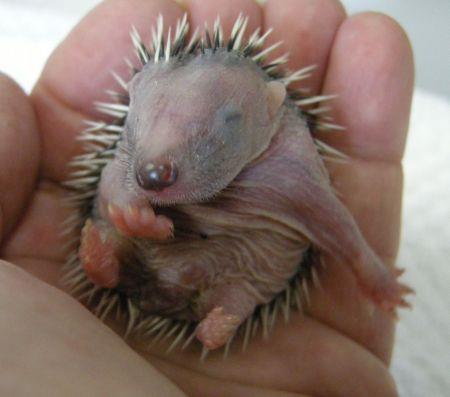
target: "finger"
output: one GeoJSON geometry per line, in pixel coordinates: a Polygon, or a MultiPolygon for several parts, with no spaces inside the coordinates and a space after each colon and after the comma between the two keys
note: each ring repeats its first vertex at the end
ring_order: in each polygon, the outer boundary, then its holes
{"type": "Polygon", "coordinates": [[[183,14],[183,10],[174,1],[156,0],[111,0],[102,3],[85,17],[53,53],[33,91],[32,98],[36,108],[42,133],[43,155],[43,171],[45,176],[58,181],[62,180],[67,173],[66,164],[80,148],[73,140],[83,127],[82,120],[99,117],[93,109],[93,101],[105,99],[104,90],[118,86],[109,72],[114,71],[123,75],[126,68],[124,57],[133,58],[133,48],[128,34],[133,24],[148,44],[151,30],[158,13],[164,14],[166,26],[173,25],[183,14]]]}
{"type": "MultiPolygon", "coordinates": [[[[50,272],[49,277],[56,278],[56,274],[60,269],[60,264],[65,258],[67,253],[64,247],[65,240],[61,235],[63,222],[71,215],[71,210],[63,205],[66,193],[62,188],[50,183],[40,183],[37,187],[29,204],[20,221],[14,230],[3,244],[1,252],[2,257],[15,263],[20,262],[22,258],[38,258],[55,264],[54,268],[45,270],[50,272]]],[[[28,269],[33,273],[34,269],[28,269]]]]}
{"type": "Polygon", "coordinates": [[[218,15],[224,32],[224,38],[229,37],[232,27],[240,13],[249,18],[246,34],[247,37],[257,28],[262,25],[262,11],[260,6],[253,0],[212,0],[208,1],[200,0],[186,0],[186,6],[190,14],[190,20],[194,30],[197,26],[201,31],[204,27],[205,21],[211,29],[218,15]]]}
{"type": "Polygon", "coordinates": [[[0,135],[1,139],[0,152],[0,241],[11,231],[19,219],[35,184],[38,171],[40,155],[39,148],[39,137],[34,113],[30,101],[18,85],[6,76],[0,73],[0,135]]]}
{"type": "Polygon", "coordinates": [[[414,75],[412,51],[407,37],[401,27],[389,17],[375,13],[363,13],[350,18],[339,28],[331,54],[323,91],[325,93],[338,93],[340,98],[334,104],[332,115],[338,123],[346,127],[345,132],[322,136],[327,142],[353,156],[370,160],[399,161],[403,154],[408,126],[414,75]]]}
{"type": "MultiPolygon", "coordinates": [[[[333,164],[329,167],[334,186],[343,194],[340,198],[346,207],[350,209],[368,243],[387,266],[393,266],[398,250],[401,213],[402,175],[401,168],[397,165],[389,163],[372,163],[364,161],[351,160],[346,164],[333,164]]],[[[354,277],[345,263],[340,263],[328,257],[325,261],[327,265],[325,269],[319,269],[322,288],[311,290],[311,306],[308,311],[311,315],[360,343],[384,361],[389,362],[393,343],[395,319],[392,315],[375,306],[362,292],[354,277]]]]}
{"type": "Polygon", "coordinates": [[[293,393],[303,393],[308,395],[359,396],[363,395],[378,396],[396,396],[394,384],[385,366],[371,354],[347,338],[311,319],[297,315],[292,318],[289,324],[280,323],[276,325],[275,329],[269,340],[255,337],[246,352],[239,352],[238,348],[231,351],[227,360],[223,360],[221,354],[208,356],[206,365],[198,360],[198,350],[194,350],[183,354],[167,356],[167,360],[186,369],[186,363],[190,362],[190,369],[201,374],[214,379],[293,393]]]}
{"type": "Polygon", "coordinates": [[[162,359],[152,357],[151,362],[160,372],[164,374],[173,381],[185,392],[190,396],[203,397],[220,397],[224,396],[231,397],[246,397],[250,396],[255,397],[311,397],[304,394],[292,393],[270,389],[265,389],[253,386],[245,385],[237,382],[233,382],[226,380],[215,379],[177,365],[174,365],[162,359]]]}
{"type": "Polygon", "coordinates": [[[180,397],[184,395],[176,386],[146,362],[119,337],[71,297],[64,293],[43,283],[8,263],[0,261],[0,302],[2,306],[0,313],[0,344],[2,348],[2,359],[0,363],[0,370],[2,374],[2,390],[14,391],[1,394],[21,396],[29,395],[90,396],[167,396],[180,397]]]}
{"type": "MultiPolygon", "coordinates": [[[[336,37],[325,84],[325,92],[338,92],[342,95],[336,103],[334,114],[338,122],[348,126],[347,131],[323,137],[334,146],[357,157],[345,163],[328,163],[333,184],[357,221],[366,239],[386,265],[393,266],[398,251],[402,192],[402,170],[397,163],[402,155],[406,133],[412,82],[412,59],[407,39],[396,23],[386,17],[376,14],[362,14],[351,18],[342,25],[336,37]],[[355,81],[347,80],[351,76],[355,81]]],[[[365,346],[384,361],[389,362],[394,336],[394,317],[376,308],[362,295],[351,274],[344,269],[345,265],[329,259],[327,268],[322,272],[323,289],[312,292],[310,314],[342,332],[365,346]]]]}
{"type": "Polygon", "coordinates": [[[302,81],[302,86],[308,86],[313,94],[319,92],[326,68],[330,50],[337,30],[345,17],[345,11],[339,1],[335,0],[268,0],[264,7],[264,29],[273,28],[273,33],[269,36],[268,45],[280,41],[284,42],[273,56],[280,56],[286,52],[290,53],[288,67],[293,70],[312,65],[318,65],[313,76],[304,83],[302,81]]]}

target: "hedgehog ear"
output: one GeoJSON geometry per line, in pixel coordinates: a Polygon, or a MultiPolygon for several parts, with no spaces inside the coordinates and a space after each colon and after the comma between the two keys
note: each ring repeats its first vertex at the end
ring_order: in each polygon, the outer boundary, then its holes
{"type": "Polygon", "coordinates": [[[143,78],[143,73],[136,73],[127,84],[127,90],[130,94],[132,92],[134,93],[137,89],[144,77],[143,78]]]}
{"type": "Polygon", "coordinates": [[[272,119],[276,114],[283,103],[286,97],[286,88],[284,84],[280,82],[276,81],[269,81],[266,85],[268,96],[268,102],[269,114],[272,119]]]}

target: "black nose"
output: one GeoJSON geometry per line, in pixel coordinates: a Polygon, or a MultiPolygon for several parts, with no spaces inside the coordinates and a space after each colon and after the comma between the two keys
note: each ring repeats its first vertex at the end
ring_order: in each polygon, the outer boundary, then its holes
{"type": "Polygon", "coordinates": [[[137,174],[136,176],[138,183],[143,189],[148,190],[160,191],[167,187],[172,185],[176,181],[178,172],[175,164],[171,163],[147,163],[142,166],[137,170],[137,174]]]}

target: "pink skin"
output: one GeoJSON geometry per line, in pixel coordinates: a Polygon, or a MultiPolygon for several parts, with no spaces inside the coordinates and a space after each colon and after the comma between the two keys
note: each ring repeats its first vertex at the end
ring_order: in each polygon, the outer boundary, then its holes
{"type": "MultiPolygon", "coordinates": [[[[232,211],[219,214],[215,227],[219,228],[224,217],[236,223],[234,232],[245,231],[248,225],[239,224],[242,220],[233,217],[233,211],[255,215],[256,219],[272,219],[274,228],[281,225],[298,237],[298,247],[306,239],[322,251],[335,257],[342,265],[350,267],[366,295],[386,311],[393,312],[397,306],[408,306],[403,296],[412,291],[397,281],[397,275],[386,267],[367,244],[350,213],[336,197],[310,134],[304,122],[292,108],[282,106],[286,90],[278,84],[263,83],[244,67],[242,77],[215,64],[207,66],[195,66],[191,71],[192,82],[187,78],[185,69],[179,69],[168,79],[153,69],[133,80],[131,87],[131,108],[123,140],[115,158],[103,171],[99,187],[98,209],[101,219],[109,221],[122,236],[143,238],[155,241],[155,245],[173,236],[173,223],[167,217],[155,214],[150,203],[194,205],[183,201],[183,194],[192,193],[196,202],[209,197],[232,182],[246,186],[227,204],[232,211]],[[142,190],[136,181],[136,163],[153,164],[158,159],[174,161],[180,173],[174,184],[159,191],[142,190]],[[205,101],[213,88],[224,95],[228,108],[223,108],[222,97],[205,101]],[[177,108],[167,107],[167,97],[177,97],[177,108]],[[178,79],[188,86],[180,93],[178,79]],[[248,93],[243,101],[240,90],[248,93]],[[158,85],[153,84],[155,78],[159,78],[158,85]],[[236,108],[241,112],[236,119],[236,108]],[[193,136],[197,145],[191,145],[193,136]]],[[[274,283],[270,294],[257,281],[247,284],[213,276],[224,274],[224,268],[231,271],[236,264],[223,258],[220,269],[211,265],[207,254],[214,246],[205,241],[190,250],[185,246],[185,262],[173,252],[161,270],[156,271],[159,284],[174,291],[185,288],[179,280],[182,274],[206,269],[216,282],[187,286],[200,291],[197,336],[206,348],[214,349],[223,345],[259,304],[269,302],[276,290],[281,291],[298,266],[298,259],[292,260],[288,251],[278,259],[278,269],[272,273],[256,260],[253,265],[274,283]],[[281,271],[288,276],[280,281],[275,274],[281,271]]],[[[80,257],[88,277],[97,285],[110,287],[119,284],[118,245],[112,242],[110,227],[103,228],[100,221],[94,228],[89,222],[84,233],[80,257]],[[97,255],[100,259],[97,265],[91,259],[97,255]]],[[[256,252],[261,241],[251,240],[256,252]]],[[[196,212],[190,214],[195,222],[196,212]]],[[[147,264],[151,268],[151,254],[147,264]]]]}
{"type": "Polygon", "coordinates": [[[162,215],[156,215],[151,207],[128,206],[124,209],[121,208],[112,203],[107,206],[108,217],[118,231],[128,237],[135,237],[146,238],[154,240],[163,240],[170,237],[173,232],[173,224],[168,218],[162,215]]]}
{"type": "Polygon", "coordinates": [[[99,189],[99,210],[100,214],[104,219],[108,219],[120,233],[128,237],[134,237],[147,238],[153,240],[163,240],[169,238],[173,233],[173,224],[171,220],[162,215],[156,215],[146,199],[119,187],[123,177],[121,172],[117,168],[115,162],[111,162],[103,171],[99,189]]]}
{"type": "MultiPolygon", "coordinates": [[[[117,253],[120,249],[118,240],[111,232],[110,228],[96,224],[90,219],[88,219],[82,231],[81,244],[79,255],[81,262],[87,276],[95,285],[106,288],[113,288],[117,286],[119,282],[120,266],[117,257],[117,253]]],[[[130,208],[125,211],[122,211],[116,207],[110,205],[109,210],[110,219],[117,231],[126,236],[131,237],[140,237],[151,238],[155,240],[166,238],[172,233],[172,222],[168,221],[166,217],[156,217],[151,208],[144,208],[140,210],[136,208],[130,208]],[[142,220],[142,213],[146,216],[152,217],[149,222],[144,218],[145,223],[142,220]]]]}
{"type": "MultiPolygon", "coordinates": [[[[114,195],[115,202],[110,202],[111,190],[116,188],[121,174],[114,172],[114,163],[104,168],[103,176],[99,188],[99,211],[103,219],[108,219],[119,233],[127,237],[136,237],[157,240],[164,240],[173,235],[173,222],[163,215],[156,215],[146,201],[126,192],[120,195],[114,195]]],[[[120,267],[116,258],[117,243],[112,241],[109,228],[96,226],[89,218],[83,230],[79,255],[84,269],[89,279],[96,285],[107,288],[115,288],[119,282],[120,267]]]]}
{"type": "MultiPolygon", "coordinates": [[[[335,257],[344,265],[350,266],[362,289],[368,297],[386,311],[393,312],[398,306],[409,307],[403,296],[412,292],[412,289],[398,282],[397,278],[402,274],[402,270],[392,270],[386,267],[366,242],[350,213],[337,198],[331,187],[318,155],[308,134],[300,134],[301,122],[292,114],[285,117],[280,131],[275,138],[270,148],[265,154],[265,159],[242,173],[237,179],[250,180],[257,185],[263,186],[269,181],[271,190],[284,192],[279,205],[284,205],[281,214],[292,222],[296,222],[298,230],[303,230],[313,245],[335,257]]],[[[270,209],[272,202],[268,200],[261,200],[257,205],[266,210],[270,209]]],[[[248,188],[250,195],[253,188],[248,188]]]]}
{"type": "MultiPolygon", "coordinates": [[[[89,280],[97,286],[105,288],[115,288],[119,283],[120,266],[116,254],[119,248],[118,244],[111,235],[109,228],[102,228],[95,225],[90,218],[88,219],[83,229],[80,249],[79,254],[82,265],[89,280]]],[[[210,310],[206,316],[199,324],[196,331],[196,336],[208,350],[212,350],[221,347],[235,332],[244,318],[248,316],[249,312],[239,315],[226,313],[222,306],[217,306],[210,310]]],[[[233,296],[229,296],[229,302],[234,302],[233,296]]],[[[230,294],[222,294],[222,298],[227,296],[230,294]]],[[[250,313],[254,306],[249,306],[250,313]]]]}
{"type": "MultiPolygon", "coordinates": [[[[363,291],[384,310],[394,312],[397,306],[408,306],[403,296],[412,290],[396,281],[401,271],[393,272],[384,266],[365,241],[348,211],[335,197],[308,134],[299,134],[302,122],[286,113],[280,129],[270,148],[259,161],[242,172],[236,179],[253,182],[243,194],[258,197],[252,204],[253,208],[269,211],[273,208],[272,198],[256,190],[267,185],[274,191],[284,192],[278,203],[281,209],[278,214],[280,219],[285,218],[299,230],[304,230],[309,240],[316,246],[340,259],[342,263],[351,267],[363,291]]],[[[148,201],[138,197],[135,192],[124,189],[117,190],[117,181],[125,177],[114,170],[114,162],[105,168],[100,187],[100,214],[110,221],[121,234],[130,237],[143,237],[157,241],[169,238],[173,232],[173,224],[167,217],[155,215],[148,201]],[[125,209],[120,208],[116,203],[120,203],[125,209]],[[111,194],[115,201],[111,203],[111,194]]],[[[207,349],[214,349],[223,345],[258,304],[243,286],[224,284],[204,296],[205,317],[199,323],[196,335],[207,349]]],[[[87,275],[97,285],[109,288],[116,286],[119,281],[119,267],[116,257],[118,246],[113,243],[109,235],[111,229],[93,226],[89,220],[85,228],[80,256],[87,275]],[[92,260],[99,257],[98,263],[92,260]]]]}
{"type": "Polygon", "coordinates": [[[235,284],[226,284],[217,286],[212,292],[205,297],[207,303],[206,316],[198,325],[196,331],[196,336],[207,349],[212,350],[219,348],[225,344],[235,333],[239,326],[251,315],[258,303],[254,297],[246,288],[245,284],[233,283],[235,284]]]}
{"type": "Polygon", "coordinates": [[[82,231],[81,246],[79,252],[79,256],[83,267],[87,276],[91,282],[98,286],[106,288],[115,288],[119,282],[119,263],[116,257],[116,243],[112,240],[110,235],[106,234],[88,219],[82,231]]]}
{"type": "Polygon", "coordinates": [[[196,330],[196,336],[208,350],[213,350],[222,346],[227,342],[231,335],[233,335],[241,322],[241,318],[236,315],[226,313],[223,307],[216,307],[211,310],[198,326],[196,330]]]}
{"type": "MultiPolygon", "coordinates": [[[[96,285],[105,288],[115,288],[119,283],[119,278],[120,266],[116,256],[116,252],[119,248],[117,244],[112,238],[108,228],[98,228],[89,218],[83,229],[80,249],[79,254],[82,265],[89,280],[96,285]]],[[[209,311],[205,318],[200,322],[196,330],[196,336],[208,350],[212,350],[220,347],[226,343],[228,339],[232,336],[242,321],[242,316],[226,313],[222,306],[218,306],[209,311]]]]}
{"type": "MultiPolygon", "coordinates": [[[[341,259],[343,264],[350,265],[362,288],[373,301],[387,311],[394,311],[397,306],[407,306],[403,295],[412,291],[409,288],[397,282],[397,277],[401,275],[401,271],[391,272],[372,251],[363,238],[351,216],[342,204],[338,201],[326,180],[326,175],[318,164],[311,140],[308,135],[298,134],[299,126],[287,115],[281,130],[264,156],[264,161],[260,161],[240,174],[236,180],[250,180],[257,183],[253,186],[264,187],[268,182],[271,188],[284,193],[280,200],[282,209],[280,217],[287,217],[292,222],[297,223],[296,228],[307,231],[309,239],[324,251],[332,254],[341,259]],[[294,184],[299,183],[298,189],[286,189],[285,183],[294,184]],[[310,150],[299,150],[310,147],[310,150]]],[[[215,349],[223,345],[234,333],[240,324],[250,315],[257,304],[249,293],[240,285],[226,285],[217,287],[212,293],[205,297],[207,313],[198,326],[196,334],[198,338],[207,349],[215,349]]],[[[139,200],[133,192],[122,190],[117,197],[130,203],[124,211],[114,204],[107,205],[107,216],[116,229],[125,236],[142,237],[157,240],[168,239],[172,234],[173,223],[164,216],[155,216],[154,212],[146,200],[139,200]]],[[[94,227],[89,220],[85,228],[80,256],[87,275],[95,284],[110,288],[115,286],[119,281],[119,270],[115,250],[119,248],[114,245],[109,237],[109,228],[94,227]],[[103,259],[96,264],[91,260],[96,256],[103,259]],[[102,240],[98,236],[107,234],[102,240]]],[[[113,162],[106,169],[100,187],[100,203],[108,202],[107,196],[119,175],[110,173],[114,166],[113,162]],[[109,176],[114,176],[113,181],[108,180],[109,176]]],[[[258,196],[259,200],[253,203],[253,207],[268,211],[272,205],[270,197],[258,194],[250,187],[243,193],[258,196]]],[[[105,205],[100,204],[100,212],[104,213],[105,205]]]]}

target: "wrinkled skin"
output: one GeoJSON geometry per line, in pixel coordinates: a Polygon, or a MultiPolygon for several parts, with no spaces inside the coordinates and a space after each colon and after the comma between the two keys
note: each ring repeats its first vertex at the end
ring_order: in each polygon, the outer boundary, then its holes
{"type": "MultiPolygon", "coordinates": [[[[171,25],[184,11],[170,1],[113,0],[103,4],[85,19],[54,53],[30,99],[5,78],[1,78],[2,148],[7,149],[1,159],[1,182],[10,187],[0,195],[2,211],[2,257],[32,273],[34,278],[5,263],[1,268],[2,288],[0,299],[2,305],[2,391],[6,386],[8,395],[48,395],[49,389],[60,395],[119,394],[181,396],[160,373],[167,376],[189,395],[202,396],[362,396],[395,396],[396,391],[387,369],[392,348],[394,319],[362,296],[353,274],[328,257],[321,281],[323,289],[312,291],[311,304],[305,316],[294,315],[289,323],[277,326],[270,342],[256,339],[245,354],[234,352],[227,361],[212,356],[205,365],[198,361],[198,351],[176,352],[164,357],[163,347],[154,347],[143,360],[73,299],[37,279],[56,285],[64,255],[60,248],[57,226],[69,213],[59,205],[64,192],[55,183],[65,179],[65,164],[79,149],[72,140],[82,127],[81,120],[94,117],[91,105],[101,91],[113,84],[107,69],[121,70],[122,58],[129,49],[128,28],[133,22],[144,33],[151,19],[161,11],[171,25]]],[[[262,10],[251,1],[231,1],[187,2],[193,25],[202,25],[205,18],[212,22],[219,11],[228,30],[236,15],[230,9],[240,9],[250,16],[250,30],[262,25],[275,27],[275,40],[284,39],[284,50],[290,50],[292,69],[317,62],[320,68],[310,84],[313,92],[341,92],[334,111],[337,122],[347,126],[345,134],[323,138],[352,157],[348,165],[328,165],[333,181],[375,252],[388,266],[394,263],[397,248],[401,191],[401,173],[399,163],[404,149],[413,78],[411,51],[404,32],[388,17],[370,13],[347,18],[336,1],[301,0],[269,1],[262,10]]]]}
{"type": "Polygon", "coordinates": [[[197,337],[207,349],[222,347],[259,304],[266,304],[287,287],[310,245],[350,267],[367,297],[386,310],[393,312],[397,306],[408,306],[403,296],[409,289],[396,281],[396,273],[391,273],[366,243],[350,214],[338,200],[330,185],[328,175],[301,114],[287,96],[285,87],[277,81],[269,82],[251,61],[223,50],[166,62],[149,63],[129,82],[130,109],[116,157],[102,172],[94,220],[89,219],[83,233],[80,260],[88,277],[99,287],[114,287],[134,301],[135,305],[148,313],[198,321],[197,337]],[[165,239],[161,240],[161,230],[156,223],[158,218],[166,221],[165,239]],[[152,214],[153,207],[166,215],[152,214]]]}

